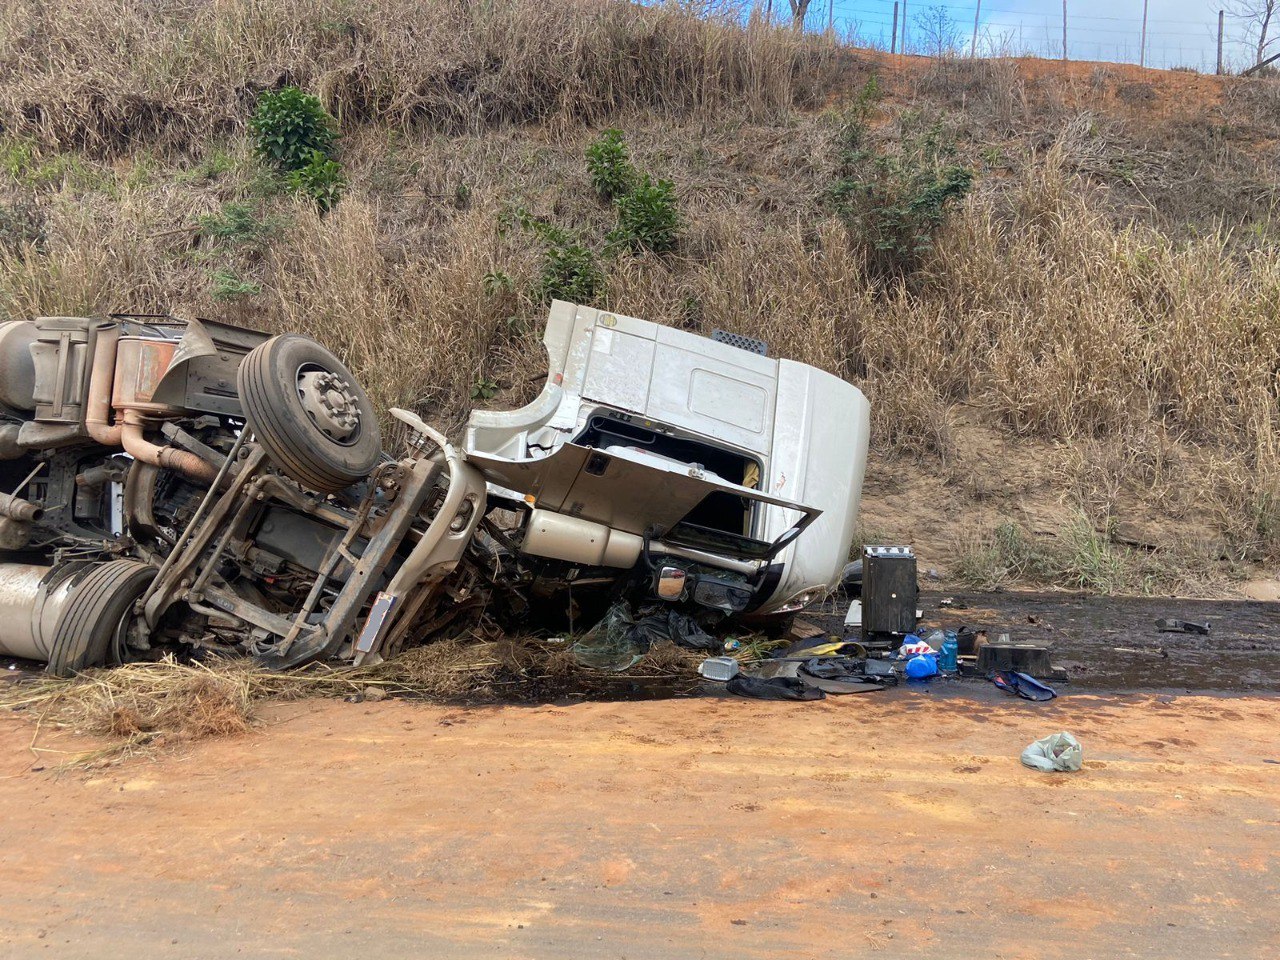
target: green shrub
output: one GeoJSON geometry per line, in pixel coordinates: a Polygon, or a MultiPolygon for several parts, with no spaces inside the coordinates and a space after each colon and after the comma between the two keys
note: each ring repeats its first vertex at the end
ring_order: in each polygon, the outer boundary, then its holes
{"type": "Polygon", "coordinates": [[[242,298],[256,295],[261,293],[261,285],[253,281],[243,279],[231,270],[223,268],[215,271],[210,275],[213,282],[210,292],[213,299],[222,302],[238,300],[242,298]]]}
{"type": "Polygon", "coordinates": [[[274,219],[267,217],[258,217],[253,207],[248,203],[226,203],[219,213],[203,215],[198,218],[201,234],[218,245],[231,246],[244,246],[261,250],[277,231],[278,225],[274,219]]]}
{"type": "Polygon", "coordinates": [[[660,180],[654,181],[646,174],[641,176],[630,191],[615,200],[618,225],[608,236],[609,246],[624,245],[638,251],[645,249],[660,253],[674,249],[678,241],[680,221],[672,181],[660,180]]]}
{"type": "Polygon", "coordinates": [[[276,92],[264,92],[259,99],[255,112],[249,123],[256,140],[255,150],[259,157],[283,172],[298,171],[312,164],[316,151],[326,158],[330,158],[337,135],[336,123],[323,107],[319,99],[291,85],[276,92]]]}
{"type": "Polygon", "coordinates": [[[837,180],[829,192],[832,205],[866,255],[868,269],[876,276],[887,279],[906,277],[918,269],[945,221],[950,207],[968,193],[973,181],[973,171],[955,162],[956,145],[936,122],[920,133],[911,129],[915,118],[906,117],[896,151],[889,154],[866,143],[868,103],[862,99],[849,114],[841,131],[837,180]]]}
{"type": "Polygon", "coordinates": [[[340,164],[328,158],[319,150],[313,150],[309,162],[301,168],[290,172],[286,175],[287,188],[291,193],[305,195],[315,201],[321,210],[327,212],[339,201],[345,189],[347,181],[340,164]]]}
{"type": "Polygon", "coordinates": [[[539,277],[535,289],[536,297],[543,302],[559,299],[581,304],[590,304],[604,288],[604,275],[595,252],[576,240],[566,238],[565,242],[551,244],[545,252],[539,277]]]}
{"type": "Polygon", "coordinates": [[[616,129],[608,129],[586,149],[586,163],[595,190],[602,199],[615,200],[630,191],[637,178],[637,173],[630,161],[622,132],[616,129]]]}

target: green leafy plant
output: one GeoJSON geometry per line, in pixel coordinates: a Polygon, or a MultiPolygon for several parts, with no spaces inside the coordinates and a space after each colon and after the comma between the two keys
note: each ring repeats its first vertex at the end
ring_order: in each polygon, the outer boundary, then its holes
{"type": "Polygon", "coordinates": [[[338,134],[336,122],[323,107],[318,98],[290,85],[274,92],[263,92],[249,125],[256,139],[255,150],[259,157],[283,172],[297,171],[312,165],[317,151],[325,158],[330,158],[338,134]]]}
{"type": "Polygon", "coordinates": [[[574,232],[535,217],[524,207],[518,206],[505,211],[499,219],[499,229],[504,232],[516,226],[535,235],[545,246],[539,275],[532,291],[533,298],[541,302],[560,299],[583,304],[590,304],[604,289],[605,279],[597,254],[574,232]]]}
{"type": "Polygon", "coordinates": [[[540,301],[548,302],[554,298],[582,304],[590,304],[604,288],[604,275],[595,252],[576,240],[550,245],[545,252],[539,277],[535,287],[535,294],[540,301]]]}
{"type": "Polygon", "coordinates": [[[501,293],[506,293],[514,291],[515,285],[513,278],[505,271],[488,271],[481,279],[486,296],[494,296],[501,293]]]}
{"type": "Polygon", "coordinates": [[[860,100],[847,116],[839,137],[838,178],[830,190],[829,199],[855,241],[864,247],[870,272],[885,279],[906,277],[918,269],[945,221],[950,207],[968,193],[973,181],[973,171],[953,160],[957,151],[954,140],[947,137],[939,121],[921,130],[914,129],[917,117],[903,118],[903,133],[894,152],[886,152],[866,142],[870,98],[860,100]]]}
{"type": "Polygon", "coordinates": [[[477,377],[473,383],[470,392],[470,398],[474,400],[489,400],[497,394],[499,387],[498,383],[493,379],[485,377],[477,377]]]}
{"type": "Polygon", "coordinates": [[[637,173],[630,161],[622,132],[616,129],[608,129],[586,148],[586,162],[593,186],[600,197],[606,200],[614,200],[630,191],[637,178],[637,173]]]}
{"type": "Polygon", "coordinates": [[[218,213],[202,215],[198,218],[201,234],[218,245],[235,247],[242,246],[258,249],[262,249],[278,230],[278,223],[270,217],[259,217],[250,204],[232,202],[225,204],[218,213]]]}
{"type": "Polygon", "coordinates": [[[310,197],[324,213],[330,210],[340,199],[347,185],[347,180],[340,164],[328,158],[319,150],[313,150],[309,162],[301,168],[290,172],[286,175],[286,184],[289,192],[310,197]]]}
{"type": "Polygon", "coordinates": [[[660,253],[674,249],[678,240],[680,223],[673,183],[666,180],[653,181],[648,174],[643,174],[630,191],[614,200],[619,225],[608,236],[609,246],[624,245],[638,251],[645,249],[660,253]]]}
{"type": "Polygon", "coordinates": [[[261,293],[261,285],[253,281],[243,279],[232,271],[224,268],[215,271],[210,275],[213,283],[210,293],[213,299],[221,302],[234,301],[261,293]]]}

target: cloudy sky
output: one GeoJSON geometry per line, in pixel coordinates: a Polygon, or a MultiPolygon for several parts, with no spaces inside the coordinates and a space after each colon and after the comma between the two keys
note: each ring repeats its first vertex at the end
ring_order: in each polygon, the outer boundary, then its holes
{"type": "MultiPolygon", "coordinates": [[[[1218,10],[1225,5],[1219,0],[1148,0],[1147,65],[1161,67],[1187,66],[1212,71],[1215,65],[1218,10]]],[[[1144,0],[1067,0],[1068,53],[1073,59],[1138,62],[1144,0]]],[[[979,51],[1061,55],[1062,0],[980,0],[979,51]]],[[[907,0],[908,44],[914,48],[929,45],[939,33],[939,9],[946,10],[942,29],[953,34],[967,50],[972,34],[978,0],[934,3],[929,0],[907,0]]],[[[836,24],[855,29],[863,39],[888,46],[893,16],[893,0],[812,0],[810,25],[827,18],[828,2],[833,2],[836,24]]],[[[1240,67],[1252,62],[1245,26],[1227,14],[1225,56],[1229,65],[1240,67]]]]}

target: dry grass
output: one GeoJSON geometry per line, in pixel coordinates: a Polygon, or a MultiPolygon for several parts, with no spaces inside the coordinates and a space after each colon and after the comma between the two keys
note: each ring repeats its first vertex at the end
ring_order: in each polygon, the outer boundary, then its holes
{"type": "Polygon", "coordinates": [[[566,649],[528,637],[511,636],[494,641],[478,641],[467,636],[416,647],[385,663],[367,667],[334,669],[320,665],[288,673],[269,672],[244,659],[182,664],[171,659],[91,671],[70,679],[46,677],[4,685],[0,693],[0,708],[21,711],[37,720],[37,729],[62,728],[107,739],[106,746],[70,757],[66,762],[73,765],[102,762],[147,749],[244,734],[259,721],[261,708],[269,703],[317,697],[340,697],[360,700],[395,696],[444,702],[522,702],[569,697],[611,697],[632,694],[638,684],[658,684],[660,690],[673,694],[694,687],[696,666],[704,656],[666,644],[655,647],[625,675],[605,674],[582,666],[566,649]]]}
{"type": "Polygon", "coordinates": [[[1267,160],[1237,130],[1280,135],[1259,105],[1275,96],[1258,86],[1229,87],[1212,124],[1184,104],[1163,124],[1126,113],[1123,77],[1027,80],[1012,63],[942,65],[898,79],[874,134],[889,143],[899,136],[905,106],[934,113],[942,105],[980,182],[913,286],[885,289],[872,281],[822,198],[833,177],[835,116],[801,109],[825,102],[846,54],[824,39],[606,0],[545,5],[255,0],[135,4],[17,0],[0,12],[0,307],[13,316],[134,309],[197,313],[316,335],[342,354],[382,407],[400,403],[456,428],[479,381],[499,386],[495,404],[519,403],[539,384],[541,307],[529,297],[539,257],[526,235],[498,231],[500,213],[516,203],[598,238],[612,219],[588,187],[581,151],[605,123],[624,125],[638,165],[675,181],[686,228],[676,255],[610,258],[602,303],[616,310],[703,332],[719,327],[768,340],[772,353],[809,362],[859,383],[873,399],[874,443],[886,469],[965,475],[954,438],[956,405],[978,410],[1009,435],[1053,442],[1066,450],[1055,492],[1103,533],[1136,504],[1171,521],[1211,526],[1205,560],[1280,558],[1280,279],[1267,160]],[[242,125],[257,90],[289,80],[320,92],[342,120],[350,193],[327,217],[272,191],[250,156],[242,125]],[[198,224],[230,203],[247,204],[271,230],[253,243],[211,238],[198,224]],[[484,278],[496,270],[511,276],[515,289],[495,291],[484,278]],[[1218,219],[1239,210],[1249,226],[1227,231],[1218,219]],[[244,280],[243,293],[218,288],[218,275],[244,280]]]}
{"type": "Polygon", "coordinates": [[[216,134],[238,133],[258,91],[286,82],[315,89],[346,126],[369,122],[461,132],[503,122],[597,122],[621,111],[708,112],[732,105],[763,115],[820,102],[830,83],[836,45],[829,41],[767,26],[753,17],[744,30],[733,12],[702,20],[676,6],[642,6],[605,0],[577,0],[551,5],[525,0],[480,4],[457,0],[383,0],[365,5],[342,0],[167,0],[125,4],[110,0],[9,0],[0,11],[0,126],[49,145],[115,152],[137,146],[181,146],[216,134]]]}

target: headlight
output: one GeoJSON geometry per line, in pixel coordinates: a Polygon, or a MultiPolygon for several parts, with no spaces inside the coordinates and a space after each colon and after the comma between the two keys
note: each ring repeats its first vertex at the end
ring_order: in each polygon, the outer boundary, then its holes
{"type": "Polygon", "coordinates": [[[794,596],[783,605],[777,609],[776,613],[788,613],[800,610],[812,603],[819,597],[821,591],[816,589],[810,589],[794,596]]]}

